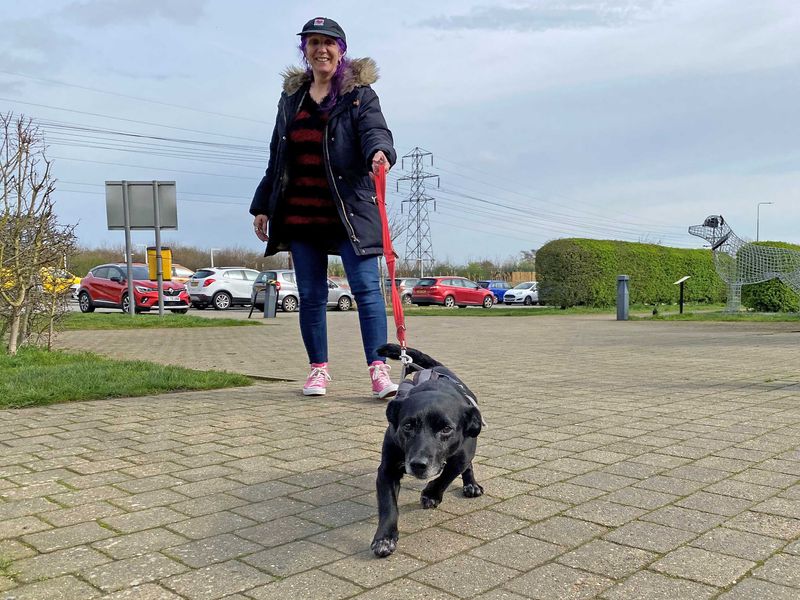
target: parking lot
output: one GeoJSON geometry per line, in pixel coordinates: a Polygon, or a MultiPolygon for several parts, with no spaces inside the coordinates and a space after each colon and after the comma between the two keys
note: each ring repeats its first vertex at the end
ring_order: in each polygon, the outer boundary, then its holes
{"type": "MultiPolygon", "coordinates": [[[[165,599],[398,598],[561,599],[796,598],[800,592],[800,382],[797,355],[800,327],[795,323],[626,322],[593,316],[513,318],[409,317],[409,342],[453,367],[477,393],[488,425],[479,438],[475,472],[487,494],[467,500],[454,485],[436,511],[419,508],[419,483],[402,482],[399,550],[389,559],[376,560],[368,550],[376,522],[374,480],[385,422],[384,404],[370,398],[355,312],[329,312],[332,384],[324,398],[303,398],[299,392],[307,363],[294,314],[280,313],[259,327],[198,329],[66,332],[58,340],[61,348],[90,350],[118,358],[143,358],[200,369],[221,368],[265,378],[249,388],[80,403],[0,413],[0,599],[165,599]]],[[[192,311],[193,315],[246,317],[249,309],[192,311]]]]}

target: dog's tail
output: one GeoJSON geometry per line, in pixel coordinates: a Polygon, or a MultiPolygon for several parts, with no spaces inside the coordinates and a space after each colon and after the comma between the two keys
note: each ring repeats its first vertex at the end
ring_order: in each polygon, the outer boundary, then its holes
{"type": "MultiPolygon", "coordinates": [[[[412,360],[414,364],[423,369],[432,368],[438,366],[443,366],[442,364],[426,354],[412,348],[406,348],[406,353],[412,360]]],[[[384,357],[399,360],[401,355],[401,349],[400,345],[392,343],[388,343],[381,346],[377,349],[377,354],[384,357]]]]}

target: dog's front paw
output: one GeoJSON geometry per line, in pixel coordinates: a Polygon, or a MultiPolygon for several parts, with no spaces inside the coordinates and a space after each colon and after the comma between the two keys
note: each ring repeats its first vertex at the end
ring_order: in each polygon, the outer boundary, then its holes
{"type": "Polygon", "coordinates": [[[484,491],[483,487],[476,483],[463,486],[463,493],[465,497],[472,498],[478,497],[483,495],[484,491]]]}
{"type": "Polygon", "coordinates": [[[435,508],[441,503],[442,497],[437,497],[429,496],[424,493],[420,496],[421,505],[424,509],[428,509],[435,508]]]}
{"type": "Polygon", "coordinates": [[[376,557],[382,558],[391,555],[396,550],[397,544],[397,537],[389,538],[374,539],[371,544],[371,548],[376,557]]]}

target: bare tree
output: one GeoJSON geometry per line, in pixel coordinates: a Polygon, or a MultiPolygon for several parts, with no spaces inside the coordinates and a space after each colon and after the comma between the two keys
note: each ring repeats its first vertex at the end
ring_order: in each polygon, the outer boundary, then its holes
{"type": "MultiPolygon", "coordinates": [[[[49,269],[57,269],[74,246],[74,226],[59,226],[54,210],[53,194],[55,182],[52,176],[52,163],[47,158],[44,140],[37,126],[27,117],[10,114],[0,115],[0,250],[0,314],[5,319],[2,329],[8,333],[8,352],[13,355],[34,326],[33,314],[47,312],[42,310],[47,288],[43,281],[43,274],[49,269]]],[[[56,303],[50,303],[50,315],[56,314],[56,303]]],[[[52,318],[48,329],[52,331],[52,318]]]]}

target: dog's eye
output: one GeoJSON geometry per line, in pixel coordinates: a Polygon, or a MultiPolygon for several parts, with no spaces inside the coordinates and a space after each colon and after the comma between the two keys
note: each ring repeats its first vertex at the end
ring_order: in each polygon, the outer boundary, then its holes
{"type": "Polygon", "coordinates": [[[453,428],[449,426],[445,426],[440,430],[440,434],[447,436],[453,433],[454,429],[453,428]]]}
{"type": "Polygon", "coordinates": [[[414,427],[413,423],[407,422],[409,423],[405,423],[402,427],[403,431],[408,432],[412,431],[414,427]]]}

